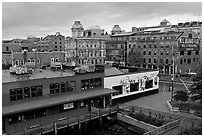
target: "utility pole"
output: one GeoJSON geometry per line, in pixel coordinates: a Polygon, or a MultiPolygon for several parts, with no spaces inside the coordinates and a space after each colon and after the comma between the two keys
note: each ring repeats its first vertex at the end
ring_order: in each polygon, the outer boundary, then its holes
{"type": "Polygon", "coordinates": [[[171,100],[173,100],[173,96],[174,88],[174,67],[175,63],[174,54],[174,49],[172,44],[172,57],[173,63],[172,70],[173,68],[172,73],[172,80],[171,78],[172,82],[172,87],[171,100]]]}

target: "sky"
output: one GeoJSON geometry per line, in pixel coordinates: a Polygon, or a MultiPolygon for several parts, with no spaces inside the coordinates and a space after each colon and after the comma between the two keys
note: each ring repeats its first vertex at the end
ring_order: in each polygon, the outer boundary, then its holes
{"type": "Polygon", "coordinates": [[[154,26],[158,25],[164,19],[166,19],[175,25],[179,22],[195,21],[202,20],[202,3],[200,2],[135,2],[70,2],[6,2],[2,2],[2,39],[5,40],[17,38],[24,38],[36,36],[37,37],[44,37],[48,35],[53,35],[58,32],[65,36],[71,36],[71,28],[75,20],[80,20],[85,30],[86,29],[92,26],[99,26],[106,31],[110,33],[114,25],[119,25],[121,29],[127,31],[131,31],[132,27],[137,27],[154,26]]]}

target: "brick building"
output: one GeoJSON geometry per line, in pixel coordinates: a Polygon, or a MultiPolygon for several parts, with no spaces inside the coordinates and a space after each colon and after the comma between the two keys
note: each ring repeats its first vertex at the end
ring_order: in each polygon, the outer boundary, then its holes
{"type": "Polygon", "coordinates": [[[59,51],[47,52],[39,52],[35,51],[37,52],[14,52],[11,54],[2,54],[2,64],[11,64],[15,65],[20,66],[25,64],[31,67],[38,67],[38,68],[44,65],[45,66],[50,66],[51,62],[64,62],[65,56],[65,54],[64,53],[59,51]]]}
{"type": "Polygon", "coordinates": [[[142,51],[143,55],[143,62],[141,65],[141,67],[157,69],[159,68],[161,73],[172,74],[173,72],[173,68],[172,64],[173,62],[173,58],[174,56],[175,69],[174,73],[182,73],[194,71],[199,63],[199,40],[197,36],[194,32],[174,32],[171,31],[167,32],[149,32],[137,33],[133,36],[129,36],[128,46],[142,51]],[[185,43],[185,46],[190,48],[179,48],[181,47],[180,41],[183,41],[183,39],[191,39],[192,43],[185,43]],[[189,47],[193,46],[194,48],[189,47]],[[187,49],[188,51],[185,50],[187,49]],[[185,65],[182,64],[184,63],[185,65]]]}

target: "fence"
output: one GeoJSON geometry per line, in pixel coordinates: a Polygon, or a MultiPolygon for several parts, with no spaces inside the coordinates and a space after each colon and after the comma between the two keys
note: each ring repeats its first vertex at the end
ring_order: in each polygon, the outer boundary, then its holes
{"type": "Polygon", "coordinates": [[[158,135],[167,131],[178,126],[179,126],[180,122],[180,119],[176,120],[172,122],[166,124],[162,126],[157,128],[157,129],[150,131],[144,134],[145,135],[158,135]]]}
{"type": "Polygon", "coordinates": [[[116,110],[119,110],[119,107],[117,106],[112,106],[114,107],[100,109],[94,108],[91,109],[91,112],[85,115],[79,116],[77,115],[70,118],[66,117],[61,118],[54,122],[49,124],[43,125],[39,125],[33,126],[29,128],[24,129],[24,131],[17,133],[14,134],[25,134],[29,135],[44,134],[46,133],[55,131],[57,134],[57,130],[71,126],[76,124],[94,119],[105,115],[111,114],[118,111],[116,110]]]}

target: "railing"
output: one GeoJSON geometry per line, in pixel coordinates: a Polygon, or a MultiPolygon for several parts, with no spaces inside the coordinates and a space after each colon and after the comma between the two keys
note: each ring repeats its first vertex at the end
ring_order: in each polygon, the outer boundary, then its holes
{"type": "Polygon", "coordinates": [[[42,134],[54,131],[56,132],[56,130],[60,129],[77,124],[80,122],[83,122],[91,120],[102,116],[106,114],[109,114],[113,112],[117,112],[118,108],[118,106],[114,106],[114,107],[100,109],[94,108],[93,107],[90,113],[86,115],[78,116],[78,115],[71,118],[65,117],[58,119],[56,122],[44,125],[39,125],[33,126],[29,128],[26,129],[20,133],[14,133],[17,134],[24,134],[31,135],[42,134]]]}
{"type": "Polygon", "coordinates": [[[157,129],[150,131],[144,134],[145,135],[158,135],[167,131],[178,126],[179,126],[180,122],[180,119],[176,120],[172,122],[166,124],[162,126],[157,128],[157,129]]]}

